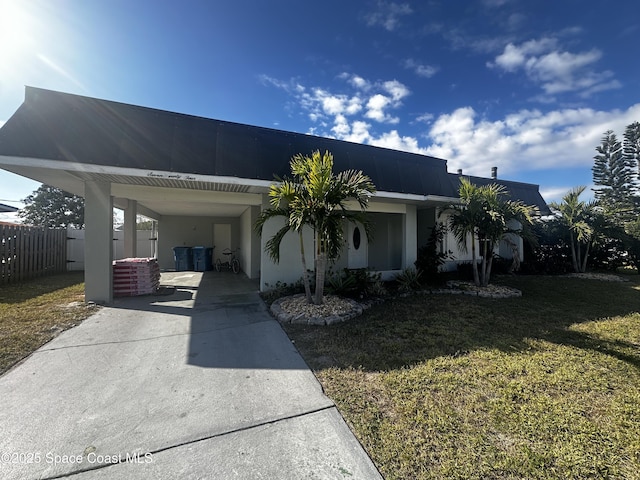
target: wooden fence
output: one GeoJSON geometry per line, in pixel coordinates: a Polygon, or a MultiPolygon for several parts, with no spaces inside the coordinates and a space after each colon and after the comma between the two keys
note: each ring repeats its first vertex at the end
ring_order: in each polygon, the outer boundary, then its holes
{"type": "Polygon", "coordinates": [[[55,273],[65,272],[67,268],[66,261],[66,251],[67,229],[54,229],[0,224],[0,284],[6,284],[55,273]]]}

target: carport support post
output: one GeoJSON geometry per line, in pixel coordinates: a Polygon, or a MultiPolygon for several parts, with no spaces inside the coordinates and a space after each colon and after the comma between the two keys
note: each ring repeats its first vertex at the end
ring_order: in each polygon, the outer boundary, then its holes
{"type": "Polygon", "coordinates": [[[85,181],[85,301],[92,301],[98,303],[110,303],[113,299],[112,276],[113,223],[113,198],[111,194],[111,186],[109,182],[97,181],[85,181]]]}
{"type": "Polygon", "coordinates": [[[415,262],[417,259],[417,211],[415,205],[406,205],[406,212],[403,216],[403,268],[415,268],[415,262]]]}
{"type": "Polygon", "coordinates": [[[127,207],[124,211],[124,255],[128,258],[135,258],[137,255],[137,201],[129,199],[127,207]]]}

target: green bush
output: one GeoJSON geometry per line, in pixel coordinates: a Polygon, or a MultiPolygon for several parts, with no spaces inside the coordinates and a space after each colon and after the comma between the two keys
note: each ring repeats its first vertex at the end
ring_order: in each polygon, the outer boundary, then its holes
{"type": "Polygon", "coordinates": [[[301,293],[304,293],[304,286],[302,278],[294,283],[289,284],[285,282],[277,281],[275,285],[265,284],[266,290],[260,293],[260,295],[265,302],[269,305],[279,298],[293,295],[301,293]]]}
{"type": "Polygon", "coordinates": [[[372,272],[366,268],[356,269],[352,269],[344,268],[341,272],[328,275],[326,288],[332,294],[344,296],[356,299],[363,299],[369,297],[377,297],[385,295],[386,291],[381,281],[381,274],[372,272]]]}
{"type": "Polygon", "coordinates": [[[401,292],[407,292],[414,291],[418,290],[422,288],[421,278],[423,273],[413,267],[405,269],[395,277],[397,283],[401,292]]]}
{"type": "Polygon", "coordinates": [[[432,284],[439,284],[443,283],[443,276],[439,268],[448,260],[453,259],[453,255],[451,251],[444,252],[440,251],[440,246],[447,230],[444,224],[438,222],[433,228],[426,244],[419,248],[417,254],[417,258],[415,265],[425,283],[432,284]]]}

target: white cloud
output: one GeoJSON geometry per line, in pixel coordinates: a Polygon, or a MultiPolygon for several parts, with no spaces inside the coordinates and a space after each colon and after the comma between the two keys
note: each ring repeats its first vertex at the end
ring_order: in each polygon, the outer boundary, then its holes
{"type": "Polygon", "coordinates": [[[356,120],[350,126],[346,124],[340,128],[339,135],[335,127],[331,130],[337,134],[335,138],[356,143],[368,143],[371,138],[369,131],[371,125],[365,122],[356,120]]]}
{"type": "Polygon", "coordinates": [[[524,170],[588,167],[592,165],[595,148],[605,130],[623,131],[626,125],[640,117],[640,103],[624,111],[598,111],[586,108],[557,110],[545,113],[535,110],[524,110],[511,114],[501,120],[478,119],[476,112],[470,107],[460,108],[451,113],[438,116],[428,133],[431,143],[427,148],[428,154],[447,159],[450,172],[460,168],[469,174],[486,176],[492,166],[497,165],[503,173],[524,170]]]}
{"type": "Polygon", "coordinates": [[[609,71],[598,72],[592,69],[593,65],[601,59],[603,53],[596,48],[585,52],[575,53],[561,51],[556,38],[543,38],[539,40],[533,40],[517,45],[511,43],[507,44],[502,53],[495,58],[494,62],[488,62],[487,66],[491,68],[497,68],[510,73],[523,71],[530,80],[541,86],[545,94],[536,98],[540,100],[554,100],[551,96],[568,92],[577,92],[581,97],[585,98],[599,91],[613,89],[621,87],[619,82],[613,78],[613,73],[609,71]]]}
{"type": "Polygon", "coordinates": [[[303,108],[309,111],[309,118],[313,121],[317,121],[327,116],[333,116],[345,114],[348,115],[353,115],[359,112],[362,108],[362,100],[357,95],[350,97],[344,94],[335,95],[321,88],[314,88],[310,92],[304,88],[299,90],[300,94],[293,92],[289,89],[289,93],[297,96],[300,103],[303,108]]]}
{"type": "Polygon", "coordinates": [[[371,83],[361,77],[357,75],[353,75],[343,74],[348,76],[342,78],[346,78],[351,85],[358,90],[367,91],[371,88],[371,83]]]}
{"type": "Polygon", "coordinates": [[[400,24],[400,19],[404,16],[409,15],[414,12],[408,3],[403,3],[387,2],[379,0],[376,5],[376,9],[365,16],[365,20],[368,26],[381,26],[388,31],[394,31],[400,24]]]}
{"type": "Polygon", "coordinates": [[[260,74],[262,75],[258,75],[258,79],[263,85],[267,86],[271,85],[290,93],[303,94],[305,90],[305,87],[297,82],[294,78],[286,82],[272,77],[265,74],[260,74]]]}
{"type": "Polygon", "coordinates": [[[502,54],[497,56],[495,60],[495,64],[507,71],[513,72],[525,65],[527,58],[535,58],[534,56],[557,47],[557,41],[552,38],[543,38],[539,40],[531,40],[518,46],[511,43],[507,44],[502,54]]]}
{"type": "MultiPolygon", "coordinates": [[[[410,135],[403,134],[398,117],[390,115],[411,93],[407,87],[398,81],[371,82],[361,79],[371,88],[365,96],[362,91],[336,93],[320,88],[302,88],[300,93],[293,89],[288,90],[301,109],[313,122],[308,129],[309,133],[343,140],[439,157],[447,160],[450,173],[461,167],[466,174],[488,176],[492,166],[498,166],[500,174],[506,178],[514,172],[579,168],[589,169],[592,165],[596,147],[600,142],[602,134],[609,129],[623,133],[625,126],[640,119],[640,103],[623,110],[602,111],[589,108],[570,108],[547,111],[535,109],[523,109],[496,119],[485,118],[469,106],[436,116],[426,113],[417,116],[413,124],[423,122],[423,131],[410,135]]],[[[527,46],[530,52],[540,47],[539,43],[527,46]]],[[[553,201],[555,193],[550,191],[549,198],[553,201]]],[[[344,76],[348,80],[357,76],[344,76]]]]}
{"type": "Polygon", "coordinates": [[[331,130],[337,137],[342,138],[350,134],[351,128],[346,117],[340,114],[335,117],[335,123],[331,130]]]}
{"type": "Polygon", "coordinates": [[[395,124],[399,123],[399,118],[386,113],[387,109],[397,108],[402,105],[402,99],[410,95],[410,90],[400,82],[396,80],[382,82],[382,88],[389,96],[379,93],[370,97],[366,105],[366,110],[365,117],[375,120],[378,122],[395,124]]]}
{"type": "Polygon", "coordinates": [[[574,187],[572,186],[555,186],[551,187],[540,188],[540,193],[547,203],[561,201],[562,197],[574,187]]]}
{"type": "Polygon", "coordinates": [[[429,113],[424,113],[416,118],[416,122],[429,123],[433,120],[434,116],[433,114],[429,113]]]}
{"type": "Polygon", "coordinates": [[[439,70],[439,67],[428,65],[421,64],[413,59],[407,59],[404,63],[404,68],[411,70],[419,76],[426,78],[430,78],[436,74],[439,70]]]}
{"type": "Polygon", "coordinates": [[[376,138],[370,138],[368,143],[375,146],[414,153],[427,154],[427,149],[419,146],[416,138],[409,136],[401,136],[396,129],[389,132],[386,132],[376,138]]]}
{"type": "MultiPolygon", "coordinates": [[[[297,99],[302,109],[308,112],[309,119],[314,122],[320,122],[332,117],[335,123],[343,124],[342,120],[339,116],[354,116],[365,110],[364,117],[382,123],[398,124],[399,118],[388,113],[389,110],[396,109],[402,106],[402,100],[411,94],[410,90],[403,84],[396,80],[372,83],[359,76],[343,73],[338,77],[345,80],[357,90],[355,94],[350,96],[343,93],[335,94],[322,88],[307,88],[292,81],[285,82],[265,76],[260,77],[264,85],[271,85],[284,90],[297,99]]],[[[338,131],[343,132],[343,127],[338,127],[338,131]]]]}
{"type": "Polygon", "coordinates": [[[396,80],[388,81],[383,83],[384,90],[391,94],[394,102],[397,103],[410,94],[410,90],[404,85],[400,82],[396,80]]]}
{"type": "Polygon", "coordinates": [[[376,94],[370,98],[366,105],[367,109],[365,116],[369,118],[373,119],[379,122],[385,121],[386,114],[385,116],[384,110],[390,103],[390,99],[382,94],[376,94]]]}

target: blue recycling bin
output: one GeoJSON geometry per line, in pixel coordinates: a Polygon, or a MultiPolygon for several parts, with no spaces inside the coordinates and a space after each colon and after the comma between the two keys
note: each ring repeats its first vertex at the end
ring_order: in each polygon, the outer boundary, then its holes
{"type": "Polygon", "coordinates": [[[213,248],[201,246],[196,246],[192,248],[193,262],[193,267],[195,271],[201,272],[208,271],[213,269],[213,263],[212,259],[213,253],[213,248]]]}
{"type": "Polygon", "coordinates": [[[175,271],[192,271],[194,266],[193,261],[192,247],[177,246],[173,248],[174,253],[175,267],[175,271]]]}

